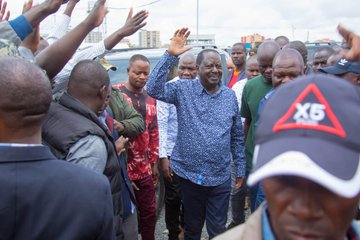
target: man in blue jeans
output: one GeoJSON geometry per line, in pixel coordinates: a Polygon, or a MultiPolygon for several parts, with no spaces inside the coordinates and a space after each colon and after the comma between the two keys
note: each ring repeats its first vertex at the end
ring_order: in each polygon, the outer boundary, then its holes
{"type": "Polygon", "coordinates": [[[244,180],[246,162],[243,151],[244,147],[243,132],[240,114],[235,93],[221,83],[222,69],[220,54],[215,49],[206,49],[198,54],[196,62],[199,73],[199,79],[187,80],[180,80],[166,83],[168,71],[177,60],[179,55],[191,48],[183,46],[190,33],[186,27],[176,31],[167,50],[152,72],[147,84],[148,94],[156,99],[176,105],[178,117],[178,131],[177,140],[170,161],[170,166],[179,179],[185,213],[185,239],[200,239],[205,219],[210,239],[225,231],[231,186],[230,171],[231,154],[237,167],[237,174],[236,185],[240,187],[244,180]]]}

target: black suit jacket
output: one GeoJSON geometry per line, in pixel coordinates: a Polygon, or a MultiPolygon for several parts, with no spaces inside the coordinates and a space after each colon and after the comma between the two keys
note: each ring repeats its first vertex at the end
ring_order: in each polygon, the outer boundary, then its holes
{"type": "Polygon", "coordinates": [[[47,147],[43,146],[27,147],[18,147],[0,146],[0,239],[29,240],[53,240],[57,239],[65,240],[114,239],[112,202],[109,183],[106,177],[80,166],[56,159],[47,147]]]}

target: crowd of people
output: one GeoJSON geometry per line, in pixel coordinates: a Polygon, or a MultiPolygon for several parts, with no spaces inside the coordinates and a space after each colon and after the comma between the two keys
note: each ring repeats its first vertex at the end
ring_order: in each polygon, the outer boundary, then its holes
{"type": "Polygon", "coordinates": [[[5,2],[0,4],[0,191],[0,239],[136,239],[155,240],[156,212],[155,187],[162,176],[165,184],[165,219],[169,239],[200,240],[205,221],[209,239],[360,239],[359,213],[360,191],[360,36],[339,25],[337,30],[344,38],[344,47],[336,49],[325,47],[317,52],[312,63],[308,62],[306,45],[300,41],[290,41],[285,35],[265,41],[249,55],[244,45],[239,42],[233,44],[228,62],[228,74],[222,83],[223,68],[220,53],[215,49],[205,48],[196,57],[185,43],[191,32],[186,27],[176,30],[166,51],[151,72],[149,58],[137,53],[130,58],[127,70],[128,80],[112,87],[108,72],[117,70],[103,56],[125,37],[133,34],[146,25],[148,11],[141,11],[135,14],[130,10],[124,25],[93,47],[83,50],[77,50],[87,34],[101,24],[108,11],[104,0],[98,0],[89,14],[78,26],[67,32],[72,13],[79,0],[46,0],[35,7],[30,0],[24,5],[23,14],[11,20],[5,2]],[[48,16],[57,12],[62,4],[68,4],[58,23],[46,39],[40,36],[39,23],[48,16]],[[229,206],[231,204],[231,222],[226,226],[229,206]]]}

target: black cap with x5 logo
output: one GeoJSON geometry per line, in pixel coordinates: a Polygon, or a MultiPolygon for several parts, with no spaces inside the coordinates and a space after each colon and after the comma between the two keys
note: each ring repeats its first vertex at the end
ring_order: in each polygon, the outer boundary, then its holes
{"type": "Polygon", "coordinates": [[[282,175],[291,175],[305,178],[319,184],[333,192],[344,197],[350,198],[356,196],[360,191],[360,88],[348,82],[334,76],[321,74],[315,74],[302,77],[279,87],[268,100],[260,117],[260,123],[256,130],[255,137],[255,148],[253,162],[254,168],[248,179],[248,184],[251,186],[267,177],[282,175]]]}

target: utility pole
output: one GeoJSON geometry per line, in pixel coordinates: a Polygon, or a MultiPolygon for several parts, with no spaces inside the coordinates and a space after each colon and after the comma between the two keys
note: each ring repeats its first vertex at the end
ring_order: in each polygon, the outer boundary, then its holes
{"type": "Polygon", "coordinates": [[[309,37],[310,33],[308,29],[307,34],[307,42],[309,42],[309,37]]]}
{"type": "Polygon", "coordinates": [[[199,45],[199,0],[197,0],[197,20],[196,29],[196,33],[197,45],[199,45]]]}

